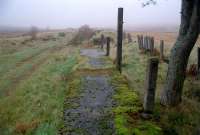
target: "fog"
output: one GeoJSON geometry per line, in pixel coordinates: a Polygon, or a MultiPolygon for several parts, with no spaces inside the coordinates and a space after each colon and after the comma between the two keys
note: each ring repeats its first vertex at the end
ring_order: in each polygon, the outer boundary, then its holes
{"type": "Polygon", "coordinates": [[[178,25],[180,22],[180,12],[181,0],[158,0],[157,4],[148,6],[144,8],[142,6],[142,0],[0,0],[0,26],[16,26],[25,27],[36,26],[44,28],[46,27],[55,28],[80,27],[80,25],[87,24],[93,27],[107,27],[114,28],[116,27],[117,13],[117,7],[124,7],[124,15],[125,27],[151,26],[165,26],[178,25]]]}

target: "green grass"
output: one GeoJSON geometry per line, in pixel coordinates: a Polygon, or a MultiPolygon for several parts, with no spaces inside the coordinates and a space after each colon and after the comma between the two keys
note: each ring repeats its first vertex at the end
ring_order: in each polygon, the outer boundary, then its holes
{"type": "MultiPolygon", "coordinates": [[[[47,50],[57,46],[64,45],[73,37],[73,33],[66,33],[66,37],[56,37],[57,40],[55,41],[50,40],[46,41],[43,41],[39,39],[37,40],[30,41],[24,44],[21,43],[24,41],[25,41],[27,37],[12,38],[4,39],[0,39],[0,76],[4,75],[8,72],[16,67],[16,65],[20,63],[20,62],[29,61],[31,58],[41,54],[42,53],[47,51],[47,50]],[[10,52],[7,50],[15,50],[11,52],[10,52]],[[11,45],[11,43],[14,43],[14,45],[11,45]]],[[[47,34],[46,36],[48,36],[47,34]]]]}
{"type": "Polygon", "coordinates": [[[0,98],[0,113],[1,117],[0,122],[1,127],[0,128],[1,134],[28,134],[26,135],[33,134],[40,135],[42,134],[55,135],[62,126],[62,119],[63,103],[66,95],[65,94],[67,90],[68,84],[65,78],[72,72],[74,66],[76,65],[77,61],[76,57],[74,56],[71,57],[63,56],[58,53],[59,56],[52,57],[47,61],[28,79],[20,83],[16,90],[12,92],[10,96],[0,98]]]}
{"type": "Polygon", "coordinates": [[[15,85],[16,81],[22,80],[23,79],[31,74],[31,72],[35,72],[33,71],[32,71],[35,65],[35,68],[39,67],[40,64],[44,62],[45,62],[46,57],[51,55],[49,53],[45,53],[43,54],[38,56],[34,58],[30,61],[29,61],[22,65],[18,67],[13,68],[12,70],[8,72],[3,75],[2,76],[0,79],[0,85],[1,83],[0,87],[1,91],[0,92],[0,96],[4,96],[6,92],[11,91],[13,90],[12,86],[15,85]],[[12,89],[9,88],[11,87],[12,89]]]}
{"type": "MultiPolygon", "coordinates": [[[[39,40],[31,41],[25,44],[22,44],[19,41],[24,41],[23,40],[23,38],[19,39],[18,38],[18,42],[14,40],[10,39],[6,42],[6,39],[4,42],[4,47],[3,45],[4,50],[18,47],[19,49],[15,50],[15,52],[9,53],[4,54],[6,53],[1,52],[0,55],[0,96],[2,96],[6,95],[15,89],[15,85],[19,83],[19,79],[20,80],[26,79],[26,76],[28,76],[33,72],[43,63],[51,57],[53,53],[58,51],[56,50],[58,48],[65,45],[68,41],[70,38],[69,33],[66,38],[62,38],[60,37],[55,41],[43,41],[39,40]],[[9,42],[16,42],[16,45],[12,46],[9,46],[9,42]],[[6,45],[7,43],[8,47],[6,49],[6,45]]],[[[1,48],[3,44],[0,47],[1,48]]]]}
{"type": "MultiPolygon", "coordinates": [[[[34,45],[34,47],[27,47],[23,49],[12,54],[0,55],[0,75],[2,75],[6,73],[13,68],[15,68],[15,67],[17,63],[25,60],[31,57],[37,56],[38,55],[44,51],[56,45],[54,43],[48,44],[50,43],[44,43],[39,46],[34,45]]],[[[34,43],[37,44],[37,42],[34,43]]]]}
{"type": "Polygon", "coordinates": [[[0,45],[0,49],[4,49],[7,53],[0,51],[0,96],[1,94],[0,103],[0,116],[2,116],[0,120],[0,131],[2,135],[19,134],[27,134],[25,135],[34,134],[39,135],[44,134],[53,135],[57,134],[59,130],[63,127],[62,119],[63,115],[64,100],[67,94],[68,88],[68,83],[69,83],[67,79],[69,75],[76,67],[78,59],[77,58],[77,52],[79,51],[73,49],[73,47],[66,47],[67,42],[72,38],[73,33],[67,33],[65,38],[61,37],[57,37],[55,42],[51,40],[45,41],[39,40],[30,41],[25,44],[20,43],[24,40],[24,38],[16,39],[1,39],[2,44],[0,45]],[[63,47],[61,50],[58,48],[63,47]]]}

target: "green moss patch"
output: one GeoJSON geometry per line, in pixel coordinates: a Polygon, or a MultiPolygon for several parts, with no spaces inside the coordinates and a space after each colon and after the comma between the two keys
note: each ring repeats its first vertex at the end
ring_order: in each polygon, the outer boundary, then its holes
{"type": "Polygon", "coordinates": [[[161,133],[161,129],[155,122],[151,121],[147,121],[143,120],[140,116],[140,111],[141,113],[142,107],[140,100],[139,102],[139,97],[137,92],[130,88],[127,82],[128,82],[123,76],[118,73],[114,72],[116,73],[113,73],[112,82],[113,85],[116,90],[115,94],[113,97],[113,98],[116,102],[117,105],[113,108],[114,117],[114,121],[116,132],[117,135],[160,135],[161,133]]]}

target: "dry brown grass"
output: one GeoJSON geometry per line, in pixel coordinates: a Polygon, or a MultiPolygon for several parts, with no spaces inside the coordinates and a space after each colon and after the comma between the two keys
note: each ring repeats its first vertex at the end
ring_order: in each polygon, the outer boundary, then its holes
{"type": "MultiPolygon", "coordinates": [[[[177,38],[178,34],[179,33],[171,32],[133,32],[131,33],[134,38],[135,41],[137,41],[137,35],[152,36],[154,37],[155,41],[155,45],[154,45],[157,50],[160,50],[160,40],[164,40],[164,55],[167,57],[169,57],[171,48],[172,48],[177,38]]],[[[194,47],[194,48],[191,53],[189,61],[189,64],[195,64],[197,60],[197,47],[200,46],[200,35],[195,46],[194,47]]]]}
{"type": "Polygon", "coordinates": [[[15,132],[20,134],[24,134],[23,135],[27,133],[28,130],[32,130],[36,128],[39,123],[39,121],[38,120],[34,120],[34,121],[27,123],[29,122],[17,122],[15,128],[15,132]]]}

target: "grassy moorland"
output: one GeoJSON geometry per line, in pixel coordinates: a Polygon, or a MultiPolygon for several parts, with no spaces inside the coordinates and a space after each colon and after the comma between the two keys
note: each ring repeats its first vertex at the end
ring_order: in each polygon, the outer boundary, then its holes
{"type": "MultiPolygon", "coordinates": [[[[1,95],[0,102],[0,116],[2,116],[0,120],[0,128],[1,134],[39,134],[37,135],[46,134],[51,134],[53,135],[58,133],[58,129],[60,129],[62,124],[62,116],[63,104],[68,84],[65,78],[66,78],[69,73],[72,72],[77,62],[77,48],[76,50],[71,46],[67,46],[67,43],[70,39],[72,35],[70,32],[66,37],[56,37],[56,40],[41,41],[40,39],[33,41],[29,41],[25,44],[21,44],[22,41],[18,41],[18,43],[12,39],[6,39],[8,42],[4,40],[5,43],[14,42],[16,43],[7,48],[14,51],[1,52],[0,57],[1,76],[0,81],[0,91],[1,95]],[[18,47],[15,48],[16,44],[18,47]]],[[[1,46],[4,50],[6,49],[6,46],[1,46]]]]}
{"type": "MultiPolygon", "coordinates": [[[[37,40],[29,40],[29,37],[3,38],[0,39],[0,116],[2,116],[0,120],[0,128],[1,134],[6,135],[15,134],[19,135],[24,134],[28,135],[33,134],[40,135],[46,134],[51,135],[58,134],[59,130],[63,130],[63,107],[74,107],[70,102],[65,103],[67,97],[69,99],[75,97],[80,96],[78,91],[80,84],[79,78],[72,78],[72,72],[79,67],[79,73],[83,72],[90,72],[89,67],[87,63],[88,59],[80,56],[79,51],[80,46],[70,45],[68,43],[74,34],[72,33],[66,33],[66,36],[61,36],[57,33],[52,33],[49,35],[40,35],[37,40]]],[[[163,87],[165,81],[167,69],[167,64],[160,60],[156,94],[156,105],[152,120],[147,121],[140,118],[140,113],[142,110],[142,106],[144,91],[144,84],[146,72],[147,59],[151,56],[147,53],[139,50],[137,42],[128,43],[124,40],[123,51],[123,71],[121,75],[113,69],[113,64],[109,63],[112,61],[115,63],[116,48],[115,43],[116,35],[112,32],[104,32],[102,33],[113,38],[110,58],[105,57],[101,58],[109,61],[104,68],[108,68],[112,79],[111,83],[117,91],[112,98],[117,102],[117,106],[113,107],[112,113],[114,114],[114,122],[116,134],[123,135],[135,134],[136,135],[158,135],[162,134],[179,135],[192,135],[196,133],[200,124],[200,105],[199,101],[200,85],[199,81],[194,76],[188,75],[185,84],[182,104],[175,108],[165,108],[159,105],[159,101],[160,93],[163,87]]],[[[156,36],[156,42],[155,47],[159,50],[159,40],[162,39],[166,40],[165,55],[168,56],[170,48],[176,37],[175,33],[144,33],[156,36]]],[[[94,38],[99,38],[102,32],[97,32],[90,40],[82,43],[87,47],[91,47],[94,38]]],[[[196,64],[196,48],[194,48],[190,58],[189,64],[196,64]]],[[[136,40],[136,35],[141,33],[132,33],[135,42],[136,40]]]]}

